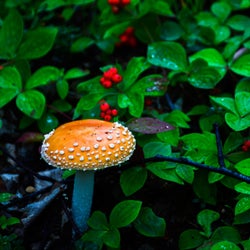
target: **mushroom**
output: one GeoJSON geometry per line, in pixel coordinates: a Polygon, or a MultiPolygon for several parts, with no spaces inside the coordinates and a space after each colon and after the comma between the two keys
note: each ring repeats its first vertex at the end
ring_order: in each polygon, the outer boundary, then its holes
{"type": "Polygon", "coordinates": [[[128,129],[117,122],[110,122],[94,119],[88,119],[70,122],[62,125],[45,136],[41,149],[41,157],[50,165],[64,169],[72,169],[76,170],[72,198],[72,216],[80,232],[83,233],[87,228],[87,221],[89,217],[91,208],[94,185],[94,176],[95,170],[102,169],[123,163],[129,159],[135,148],[135,140],[133,135],[128,129]]]}

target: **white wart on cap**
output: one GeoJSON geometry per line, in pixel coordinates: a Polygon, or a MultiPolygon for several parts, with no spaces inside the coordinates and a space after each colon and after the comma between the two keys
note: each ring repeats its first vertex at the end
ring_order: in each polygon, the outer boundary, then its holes
{"type": "Polygon", "coordinates": [[[42,158],[49,164],[53,166],[67,169],[90,170],[96,170],[120,164],[126,161],[130,158],[134,151],[136,142],[134,137],[128,129],[117,122],[110,122],[94,119],[89,119],[85,120],[80,120],[67,123],[50,132],[50,133],[46,135],[42,145],[41,152],[42,158]]]}

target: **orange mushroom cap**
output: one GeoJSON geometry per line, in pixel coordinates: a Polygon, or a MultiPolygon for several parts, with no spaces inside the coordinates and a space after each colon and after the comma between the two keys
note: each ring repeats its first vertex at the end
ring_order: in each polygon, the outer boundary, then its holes
{"type": "Polygon", "coordinates": [[[128,129],[117,122],[114,123],[95,119],[89,119],[85,120],[81,120],[70,122],[60,126],[46,135],[41,148],[41,156],[47,163],[53,166],[67,169],[90,170],[96,170],[120,164],[128,160],[133,153],[135,146],[135,139],[131,132],[128,129]]]}

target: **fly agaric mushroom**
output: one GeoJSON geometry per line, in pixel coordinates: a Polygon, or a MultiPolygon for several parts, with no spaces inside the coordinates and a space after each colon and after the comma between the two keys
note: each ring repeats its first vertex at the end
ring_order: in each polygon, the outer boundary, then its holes
{"type": "Polygon", "coordinates": [[[62,125],[45,136],[41,149],[41,156],[47,163],[55,167],[66,169],[76,169],[72,199],[72,215],[75,222],[81,232],[84,232],[87,228],[87,221],[91,210],[93,191],[95,170],[118,165],[128,160],[133,153],[135,146],[135,140],[133,135],[128,129],[117,122],[114,123],[95,119],[88,119],[70,122],[62,125]]]}

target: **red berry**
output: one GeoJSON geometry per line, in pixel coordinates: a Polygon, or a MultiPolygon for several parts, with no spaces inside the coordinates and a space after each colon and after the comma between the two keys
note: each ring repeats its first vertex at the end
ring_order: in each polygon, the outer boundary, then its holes
{"type": "Polygon", "coordinates": [[[107,79],[110,79],[114,74],[118,73],[118,72],[117,68],[112,67],[112,68],[109,69],[103,73],[103,77],[107,79]]]}
{"type": "Polygon", "coordinates": [[[245,145],[243,145],[242,148],[243,151],[247,152],[248,151],[248,147],[245,145]]]}
{"type": "Polygon", "coordinates": [[[132,27],[128,27],[125,31],[126,34],[129,35],[133,35],[134,32],[134,28],[132,27]]]}
{"type": "Polygon", "coordinates": [[[112,119],[111,115],[105,115],[104,118],[104,120],[109,121],[112,119]]]}
{"type": "Polygon", "coordinates": [[[105,114],[107,115],[111,115],[112,111],[111,113],[111,109],[108,109],[105,114]]]}
{"type": "Polygon", "coordinates": [[[106,80],[101,84],[106,88],[111,88],[112,86],[112,82],[110,80],[106,80]]]}
{"type": "Polygon", "coordinates": [[[244,143],[245,146],[250,147],[250,140],[246,140],[244,143]]]}
{"type": "Polygon", "coordinates": [[[130,45],[131,47],[135,47],[137,45],[137,41],[135,37],[131,36],[130,38],[129,36],[128,45],[130,45]]]}
{"type": "Polygon", "coordinates": [[[118,5],[120,2],[120,0],[108,0],[108,4],[113,5],[118,5]]]}
{"type": "Polygon", "coordinates": [[[121,34],[123,35],[119,35],[121,36],[119,37],[121,42],[123,43],[127,43],[127,42],[129,38],[130,37],[126,34],[121,34]]]}
{"type": "Polygon", "coordinates": [[[117,14],[120,10],[119,6],[115,5],[112,5],[112,12],[115,14],[117,14]]]}
{"type": "Polygon", "coordinates": [[[100,79],[100,83],[102,83],[103,85],[104,81],[106,81],[106,78],[105,77],[101,77],[100,79]]]}
{"type": "Polygon", "coordinates": [[[104,118],[106,114],[105,112],[101,112],[100,115],[101,118],[104,118]]]}
{"type": "Polygon", "coordinates": [[[121,0],[121,4],[123,5],[127,5],[130,4],[131,1],[129,0],[121,0]]]}
{"type": "Polygon", "coordinates": [[[100,106],[100,110],[104,112],[105,112],[110,109],[110,105],[106,102],[102,103],[100,106]]]}
{"type": "Polygon", "coordinates": [[[117,116],[118,115],[118,111],[116,109],[112,109],[111,112],[112,116],[117,116]]]}
{"type": "Polygon", "coordinates": [[[118,83],[122,81],[122,76],[118,74],[114,74],[111,79],[114,83],[118,83]]]}

